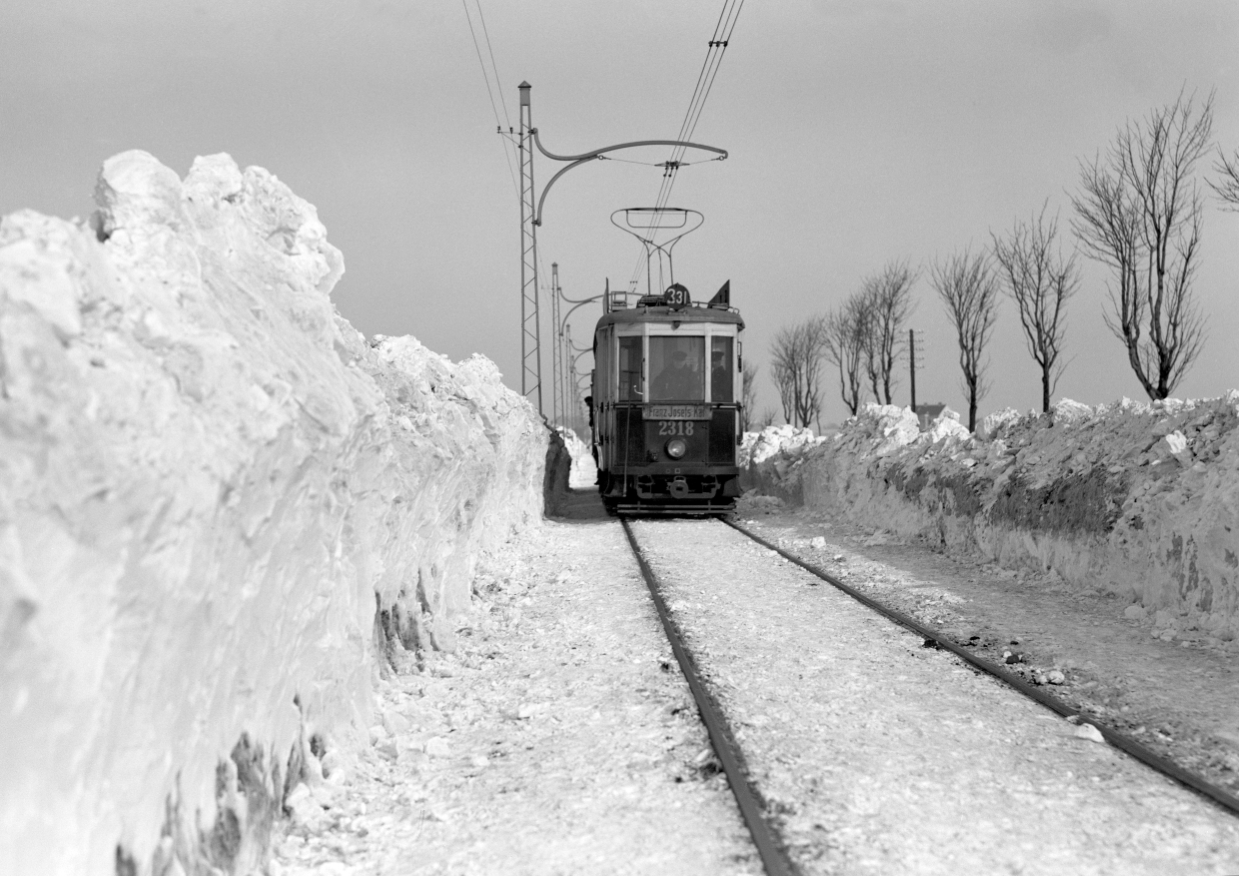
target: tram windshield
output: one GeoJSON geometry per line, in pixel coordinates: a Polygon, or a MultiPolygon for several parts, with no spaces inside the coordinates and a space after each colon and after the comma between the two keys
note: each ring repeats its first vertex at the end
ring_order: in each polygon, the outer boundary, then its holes
{"type": "Polygon", "coordinates": [[[705,337],[665,336],[650,336],[649,341],[651,385],[650,401],[704,401],[705,337]]]}

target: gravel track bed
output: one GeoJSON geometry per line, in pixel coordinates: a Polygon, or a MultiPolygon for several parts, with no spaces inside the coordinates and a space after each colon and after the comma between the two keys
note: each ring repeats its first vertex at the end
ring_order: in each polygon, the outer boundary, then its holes
{"type": "Polygon", "coordinates": [[[867,873],[1224,874],[1239,872],[1239,821],[1116,750],[1078,735],[1079,729],[942,651],[922,647],[922,641],[719,522],[679,520],[635,523],[636,537],[663,583],[668,603],[735,728],[770,812],[774,812],[796,860],[806,873],[867,873]]]}
{"type": "Polygon", "coordinates": [[[680,874],[708,876],[761,873],[760,862],[723,777],[717,774],[706,734],[618,522],[547,523],[522,544],[510,546],[475,583],[474,609],[459,625],[459,649],[452,655],[428,655],[421,669],[410,660],[380,684],[378,722],[370,732],[372,743],[355,763],[335,765],[328,754],[329,778],[293,792],[294,819],[279,836],[273,874],[680,874]]]}

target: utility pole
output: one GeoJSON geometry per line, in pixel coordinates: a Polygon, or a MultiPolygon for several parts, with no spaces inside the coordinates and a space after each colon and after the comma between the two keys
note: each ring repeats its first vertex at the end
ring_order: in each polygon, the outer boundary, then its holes
{"type": "Polygon", "coordinates": [[[520,103],[520,125],[518,145],[521,175],[521,270],[522,372],[521,385],[522,395],[536,403],[539,414],[543,412],[541,381],[539,298],[538,293],[535,209],[535,191],[533,173],[533,130],[531,118],[530,84],[524,81],[519,85],[520,103]]]}
{"type": "MultiPolygon", "coordinates": [[[[605,147],[576,155],[557,155],[546,150],[541,143],[531,117],[531,85],[524,80],[518,87],[520,96],[520,125],[518,141],[520,172],[521,227],[522,347],[522,394],[537,405],[539,413],[543,414],[541,375],[540,329],[536,228],[541,225],[544,202],[551,187],[564,173],[586,162],[603,158],[608,153],[624,149],[648,146],[671,146],[700,149],[718,154],[717,161],[728,157],[725,149],[680,140],[652,140],[634,141],[605,147]],[[534,146],[549,159],[568,163],[551,177],[538,197],[536,193],[533,175],[533,152],[534,146]]],[[[663,166],[668,169],[681,163],[668,161],[663,166]]]]}
{"type": "Polygon", "coordinates": [[[910,375],[911,403],[911,407],[914,414],[916,414],[916,383],[915,379],[916,367],[916,357],[915,334],[913,329],[909,329],[909,353],[910,375]]]}
{"type": "Polygon", "coordinates": [[[575,371],[576,359],[573,355],[573,346],[571,338],[571,326],[566,324],[562,352],[564,367],[564,382],[562,388],[562,396],[564,407],[566,423],[572,428],[575,417],[575,400],[573,390],[576,384],[575,371]],[[568,366],[571,362],[572,368],[570,374],[568,366]]]}
{"type": "MultiPolygon", "coordinates": [[[[552,359],[553,382],[552,391],[552,423],[561,424],[561,416],[566,414],[565,400],[563,396],[562,361],[561,342],[556,338],[552,348],[552,359]]],[[[552,262],[552,273],[551,295],[552,303],[552,326],[557,329],[560,323],[560,298],[561,292],[559,282],[557,262],[552,262]]]]}

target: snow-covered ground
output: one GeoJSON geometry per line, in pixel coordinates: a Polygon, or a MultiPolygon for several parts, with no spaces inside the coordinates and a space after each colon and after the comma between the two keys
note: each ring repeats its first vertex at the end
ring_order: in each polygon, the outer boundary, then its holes
{"type": "Polygon", "coordinates": [[[909,410],[870,404],[831,438],[816,438],[804,431],[777,426],[746,439],[747,486],[810,508],[845,509],[854,520],[954,552],[980,554],[1008,567],[1049,570],[1080,591],[1110,593],[1126,602],[1128,618],[1143,620],[1171,637],[1196,628],[1222,643],[1235,641],[1239,625],[1239,391],[1215,399],[1087,406],[1063,399],[1045,416],[1007,411],[988,416],[973,435],[948,410],[924,433],[909,410]]]}
{"type": "MultiPolygon", "coordinates": [[[[412,874],[753,874],[761,872],[633,561],[618,522],[599,517],[554,520],[504,549],[478,576],[473,610],[459,617],[459,650],[432,656],[384,680],[370,749],[298,789],[290,799],[293,817],[279,826],[272,875],[283,876],[408,876],[412,874]]],[[[634,525],[674,615],[741,740],[763,800],[805,873],[1228,873],[1239,848],[1239,828],[1230,816],[1098,741],[1098,737],[981,676],[713,520],[655,520],[634,525]]],[[[1196,715],[1163,702],[1168,687],[1176,707],[1229,680],[1220,654],[1157,642],[1033,577],[996,588],[991,572],[903,545],[894,565],[867,560],[865,545],[814,514],[762,511],[778,503],[745,498],[740,506],[747,523],[884,599],[904,600],[923,622],[960,624],[983,635],[986,646],[1007,645],[1019,628],[1021,650],[1071,695],[1093,700],[1087,712],[1112,726],[1119,715],[1147,724],[1150,743],[1172,733],[1180,747],[1196,715]],[[1097,678],[1117,667],[1131,679],[1116,700],[1097,678]]]]}
{"type": "Polygon", "coordinates": [[[336,313],[328,296],[345,267],[311,206],[262,168],[239,169],[226,154],[197,159],[185,179],[136,150],[106,161],[95,193],[99,211],[89,224],[19,211],[0,222],[0,731],[9,764],[0,777],[0,873],[75,874],[221,869],[248,873],[262,857],[283,796],[314,768],[368,741],[375,678],[409,649],[454,649],[455,615],[468,605],[476,559],[541,520],[547,431],[528,403],[502,387],[494,364],[479,356],[455,365],[409,338],[365,339],[336,313]]]}
{"type": "Polygon", "coordinates": [[[281,826],[272,873],[281,876],[405,876],[409,874],[660,874],[754,876],[762,871],[693,703],[616,521],[552,521],[504,549],[478,576],[474,608],[458,617],[460,647],[454,654],[430,655],[420,672],[414,666],[384,682],[370,749],[322,782],[313,782],[292,797],[293,817],[281,826]]]}
{"type": "MultiPolygon", "coordinates": [[[[145,153],[130,151],[104,164],[91,224],[20,212],[0,222],[0,722],[10,764],[0,781],[0,873],[86,873],[262,872],[272,837],[280,853],[270,872],[728,872],[752,872],[755,864],[668,657],[617,528],[596,505],[589,445],[567,431],[549,447],[546,426],[481,356],[454,364],[410,338],[364,339],[334,312],[329,295],[344,266],[311,207],[263,169],[240,170],[226,155],[198,159],[184,180],[145,153]],[[544,491],[563,490],[562,472],[545,466],[570,456],[573,522],[540,522],[544,491]]],[[[1119,598],[1117,619],[1184,653],[1174,687],[1205,698],[1239,646],[1238,395],[1205,401],[1089,407],[1063,401],[1047,416],[995,414],[972,436],[948,413],[923,434],[908,411],[871,406],[830,439],[783,427],[746,438],[745,515],[788,501],[810,516],[768,523],[809,548],[825,539],[815,509],[867,528],[862,545],[918,539],[957,557],[981,557],[1015,570],[1010,598],[989,584],[958,584],[975,604],[957,624],[1023,623],[1055,648],[1078,649],[1055,594],[1119,598]]],[[[1078,691],[1101,691],[1120,671],[1095,652],[1063,677],[1078,691]]],[[[1189,704],[1153,693],[1124,713],[1163,729],[1189,704]]],[[[1238,739],[1227,699],[1194,720],[1196,738],[1238,739]]],[[[912,598],[945,590],[874,565],[865,575],[912,598]]],[[[1144,657],[1130,635],[1105,646],[1133,664],[1144,657]]],[[[1197,745],[1227,772],[1231,759],[1197,745]]],[[[1115,621],[1098,608],[1086,627],[1115,621]]]]}
{"type": "MultiPolygon", "coordinates": [[[[1233,817],[1104,743],[1093,727],[1069,722],[971,668],[949,652],[924,646],[924,640],[715,520],[646,520],[632,524],[644,554],[662,582],[664,596],[735,731],[768,813],[804,874],[1113,874],[1230,873],[1239,857],[1239,825],[1233,817]]],[[[867,563],[834,540],[840,532],[813,512],[746,516],[749,503],[742,501],[740,517],[767,536],[789,530],[814,536],[779,541],[882,599],[914,593],[943,612],[974,613],[980,605],[1001,602],[981,593],[960,595],[958,568],[944,581],[900,571],[893,564],[867,563]]],[[[1038,633],[1018,645],[1040,651],[1047,637],[1038,633]]],[[[1073,690],[1079,673],[1073,666],[1065,673],[1073,690]]],[[[1003,610],[994,619],[1005,626],[1013,618],[1003,610]]],[[[1043,592],[1042,603],[1061,599],[1043,592]]]]}

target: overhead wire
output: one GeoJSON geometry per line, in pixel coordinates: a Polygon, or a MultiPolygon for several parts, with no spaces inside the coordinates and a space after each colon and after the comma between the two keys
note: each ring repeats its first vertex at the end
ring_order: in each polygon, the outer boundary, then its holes
{"type": "MultiPolygon", "coordinates": [[[[676,139],[683,141],[690,141],[699,121],[707,99],[711,91],[724,53],[729,43],[743,5],[744,0],[724,0],[687,110],[676,139]]],[[[683,146],[674,146],[666,162],[662,163],[664,172],[655,204],[655,222],[668,203],[679,168],[689,164],[681,160],[687,148],[683,146]]],[[[643,243],[643,250],[638,256],[630,284],[635,287],[639,281],[642,264],[649,256],[649,248],[643,243]]],[[[651,229],[649,241],[653,245],[659,229],[651,229]]]]}
{"type": "MultiPolygon", "coordinates": [[[[744,0],[725,0],[713,34],[687,111],[676,139],[681,140],[691,140],[712,86],[725,49],[729,43],[731,34],[744,0]]],[[[663,198],[669,195],[677,171],[687,147],[675,146],[667,163],[667,171],[664,175],[664,184],[660,193],[663,198]]]]}
{"type": "MultiPolygon", "coordinates": [[[[500,96],[499,104],[503,106],[504,116],[508,123],[508,130],[511,131],[512,127],[506,103],[502,99],[502,89],[491,43],[479,0],[474,0],[488,54],[491,62],[491,68],[487,67],[476,33],[467,0],[461,0],[465,12],[470,32],[481,69],[498,131],[503,133],[503,125],[500,120],[495,98],[496,90],[500,96]],[[492,91],[491,80],[493,74],[495,87],[492,91]]],[[[509,137],[503,136],[503,148],[511,179],[518,199],[521,195],[520,188],[513,165],[513,153],[515,149],[509,137]]]]}
{"type": "MultiPolygon", "coordinates": [[[[512,127],[507,105],[502,98],[503,92],[493,49],[480,0],[473,0],[486,48],[485,56],[490,58],[490,66],[488,67],[477,37],[477,30],[474,25],[467,0],[461,0],[464,9],[477,56],[483,75],[497,128],[502,137],[505,157],[518,201],[522,197],[521,188],[513,164],[514,157],[519,161],[519,155],[514,155],[516,148],[511,136],[512,127]],[[504,119],[507,123],[507,134],[499,117],[499,106],[502,106],[504,119]],[[501,96],[497,105],[495,97],[496,91],[501,96]],[[492,89],[492,77],[495,82],[492,89]]],[[[548,276],[541,254],[536,252],[538,276],[543,277],[548,276]]],[[[555,293],[549,290],[545,280],[540,280],[538,287],[540,295],[549,295],[555,293]]]]}
{"type": "MultiPolygon", "coordinates": [[[[725,0],[708,49],[689,107],[676,139],[686,141],[692,138],[717,74],[724,53],[729,43],[744,0],[725,0]]],[[[660,194],[659,207],[665,206],[687,146],[677,146],[672,149],[660,194]]]]}
{"type": "MultiPolygon", "coordinates": [[[[474,0],[477,7],[479,18],[481,22],[484,36],[490,58],[496,81],[496,85],[501,95],[503,94],[499,78],[497,64],[494,57],[493,48],[485,21],[483,12],[480,4],[480,0],[474,0]]],[[[504,109],[504,115],[510,130],[512,126],[506,103],[501,100],[500,103],[504,109]]]]}

